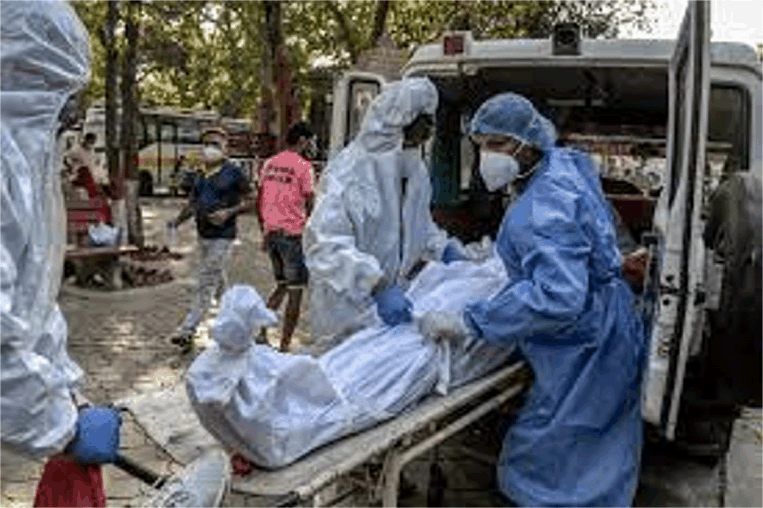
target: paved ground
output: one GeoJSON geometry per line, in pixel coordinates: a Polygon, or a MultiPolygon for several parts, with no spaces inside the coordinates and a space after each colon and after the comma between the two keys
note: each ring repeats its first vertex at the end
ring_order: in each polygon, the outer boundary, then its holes
{"type": "MultiPolygon", "coordinates": [[[[192,357],[182,357],[166,338],[174,329],[190,302],[195,254],[195,229],[190,221],[181,228],[177,250],[188,255],[183,260],[166,262],[178,280],[172,283],[150,288],[142,288],[115,293],[103,293],[65,288],[59,298],[69,324],[69,351],[88,375],[84,393],[95,402],[109,402],[145,391],[172,385],[179,380],[192,357]]],[[[732,448],[735,452],[726,465],[732,488],[723,491],[719,464],[687,459],[661,447],[649,446],[645,453],[642,480],[636,501],[637,506],[722,506],[760,506],[760,473],[761,469],[760,412],[736,426],[732,448]]],[[[478,446],[483,456],[497,457],[501,437],[490,434],[489,426],[457,436],[440,449],[439,462],[445,471],[446,481],[442,499],[445,506],[500,506],[501,500],[490,493],[495,483],[493,466],[472,456],[465,456],[457,447],[465,442],[471,446],[478,446]]],[[[260,251],[261,238],[253,216],[243,216],[240,222],[240,240],[234,245],[229,282],[251,284],[265,297],[272,286],[270,265],[264,252],[260,251]]],[[[2,506],[30,506],[42,465],[4,452],[2,458],[2,506]]],[[[179,467],[146,437],[128,417],[124,425],[122,449],[124,454],[159,472],[169,473],[179,467]]],[[[156,199],[143,202],[147,243],[164,245],[164,222],[175,215],[183,202],[177,199],[156,199]]],[[[104,477],[110,506],[133,506],[144,488],[140,482],[111,466],[105,466],[104,477]]],[[[408,468],[407,475],[419,489],[401,499],[401,506],[425,505],[431,457],[425,457],[408,468]]],[[[294,339],[297,346],[308,334],[306,301],[303,316],[294,339]]],[[[231,496],[226,504],[233,506],[239,503],[231,496]]],[[[273,332],[270,339],[275,340],[281,333],[273,332]]]]}

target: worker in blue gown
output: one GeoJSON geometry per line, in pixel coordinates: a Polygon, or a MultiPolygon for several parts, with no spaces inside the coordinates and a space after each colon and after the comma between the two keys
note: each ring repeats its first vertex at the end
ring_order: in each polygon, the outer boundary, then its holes
{"type": "Polygon", "coordinates": [[[536,376],[525,404],[507,433],[497,469],[500,491],[518,506],[630,506],[638,481],[642,442],[640,389],[646,346],[641,322],[634,309],[634,297],[621,272],[621,260],[611,210],[605,199],[592,160],[582,152],[555,146],[556,132],[552,122],[539,114],[528,99],[513,93],[504,93],[487,100],[474,115],[470,127],[472,140],[480,146],[480,172],[489,190],[497,190],[513,182],[520,194],[507,210],[497,237],[496,249],[508,272],[510,283],[492,298],[468,304],[460,314],[433,316],[443,330],[457,331],[450,338],[472,334],[493,344],[516,345],[536,376]]]}

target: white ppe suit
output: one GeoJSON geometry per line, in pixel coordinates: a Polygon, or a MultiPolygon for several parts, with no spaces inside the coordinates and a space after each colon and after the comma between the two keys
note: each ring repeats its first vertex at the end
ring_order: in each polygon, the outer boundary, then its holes
{"type": "Polygon", "coordinates": [[[0,372],[1,437],[3,446],[37,459],[62,450],[74,438],[77,410],[71,396],[72,389],[82,376],[82,372],[69,358],[66,348],[67,325],[56,301],[62,273],[66,226],[59,168],[61,152],[56,140],[59,116],[68,98],[88,83],[90,54],[87,33],[71,7],[63,2],[42,2],[4,1],[0,3],[1,23],[1,146],[2,178],[0,218],[0,334],[2,346],[0,372]]]}
{"type": "Polygon", "coordinates": [[[304,250],[310,277],[311,326],[313,342],[322,350],[337,344],[341,339],[360,329],[381,323],[371,293],[374,288],[382,289],[396,284],[404,290],[407,286],[407,276],[420,260],[440,260],[449,240],[462,250],[459,241],[451,239],[432,222],[430,207],[432,193],[429,172],[417,149],[403,150],[403,128],[422,113],[434,115],[438,99],[437,88],[426,78],[405,79],[385,90],[370,106],[356,139],[331,160],[322,176],[320,197],[303,233],[304,250]],[[403,192],[403,178],[407,181],[403,192]]]}

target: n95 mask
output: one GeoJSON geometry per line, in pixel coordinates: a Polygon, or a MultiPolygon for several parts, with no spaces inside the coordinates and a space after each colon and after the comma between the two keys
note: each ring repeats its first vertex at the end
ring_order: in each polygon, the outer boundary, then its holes
{"type": "Polygon", "coordinates": [[[515,179],[519,173],[520,167],[518,162],[515,157],[499,152],[482,150],[480,153],[480,173],[488,190],[492,192],[504,187],[515,179]]]}

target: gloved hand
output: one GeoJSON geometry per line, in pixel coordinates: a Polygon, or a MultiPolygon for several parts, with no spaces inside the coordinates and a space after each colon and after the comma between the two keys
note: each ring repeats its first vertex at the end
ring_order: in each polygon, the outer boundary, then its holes
{"type": "Polygon", "coordinates": [[[116,460],[120,437],[121,418],[117,410],[106,406],[89,406],[80,410],[76,426],[75,438],[71,443],[68,451],[80,464],[101,463],[112,463],[116,460]]]}
{"type": "Polygon", "coordinates": [[[384,323],[390,326],[395,326],[399,324],[412,321],[412,304],[399,286],[394,285],[377,293],[374,297],[377,307],[377,311],[384,323]]]}
{"type": "Polygon", "coordinates": [[[454,341],[465,340],[472,332],[459,313],[443,312],[431,311],[424,313],[418,320],[419,329],[422,334],[429,339],[436,341],[454,341]]]}
{"type": "Polygon", "coordinates": [[[457,248],[451,244],[447,244],[443,252],[442,260],[446,265],[452,263],[450,262],[467,260],[468,259],[465,255],[461,254],[457,248]]]}

